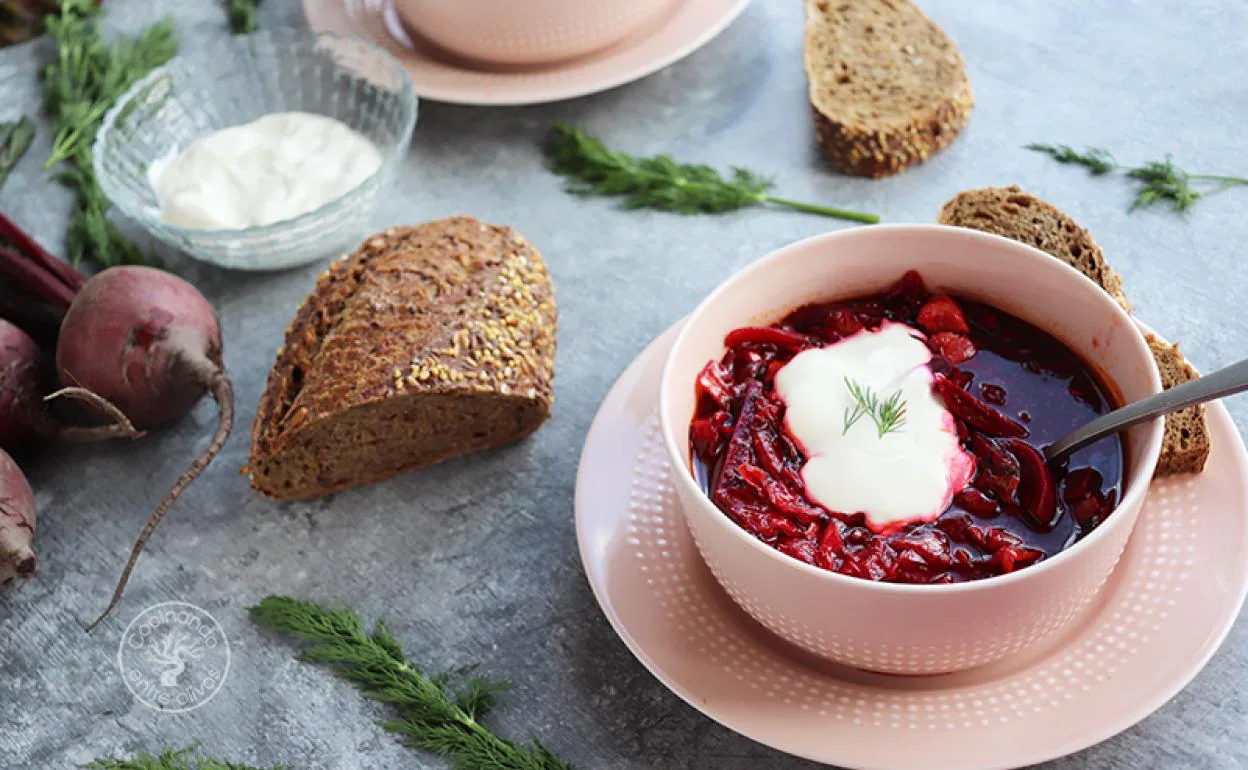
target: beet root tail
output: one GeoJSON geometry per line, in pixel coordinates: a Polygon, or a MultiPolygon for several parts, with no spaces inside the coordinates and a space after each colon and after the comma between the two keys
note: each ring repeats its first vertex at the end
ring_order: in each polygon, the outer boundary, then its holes
{"type": "Polygon", "coordinates": [[[137,430],[123,412],[105,398],[88,389],[79,387],[65,387],[45,397],[44,401],[49,402],[59,398],[68,398],[85,402],[101,411],[114,422],[109,425],[86,427],[56,425],[53,429],[56,439],[70,443],[89,443],[123,438],[134,440],[144,436],[145,432],[137,430]]]}
{"type": "Polygon", "coordinates": [[[22,544],[9,552],[0,549],[0,587],[6,586],[17,578],[27,579],[34,576],[37,571],[37,556],[29,545],[22,544]]]}
{"type": "Polygon", "coordinates": [[[35,529],[35,512],[33,494],[17,466],[7,454],[0,450],[0,477],[3,481],[4,489],[0,497],[0,588],[20,579],[30,578],[36,574],[38,561],[33,548],[35,529]]]}
{"type": "Polygon", "coordinates": [[[88,633],[111,615],[120,603],[133,570],[151,535],[181,493],[200,475],[222,450],[232,430],[234,421],[234,393],[232,384],[223,370],[205,360],[202,369],[206,387],[218,405],[219,415],[218,426],[207,448],[187,468],[156,507],[137,539],[108,606],[101,615],[84,628],[88,633]]]}

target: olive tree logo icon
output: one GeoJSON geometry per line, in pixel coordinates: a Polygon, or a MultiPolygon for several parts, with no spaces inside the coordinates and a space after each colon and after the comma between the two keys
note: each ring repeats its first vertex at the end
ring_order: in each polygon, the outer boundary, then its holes
{"type": "Polygon", "coordinates": [[[166,602],[149,608],[137,616],[124,631],[118,650],[118,666],[127,687],[139,702],[154,709],[167,712],[186,712],[204,705],[221,689],[230,665],[229,644],[222,627],[206,610],[184,602],[166,602]]]}

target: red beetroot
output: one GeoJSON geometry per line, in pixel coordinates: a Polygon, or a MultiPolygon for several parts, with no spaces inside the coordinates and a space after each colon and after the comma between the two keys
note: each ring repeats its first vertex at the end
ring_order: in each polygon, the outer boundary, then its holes
{"type": "Polygon", "coordinates": [[[82,288],[65,316],[58,341],[56,363],[63,382],[91,390],[118,406],[138,428],[155,427],[183,416],[223,376],[221,362],[221,336],[214,309],[190,283],[164,271],[146,267],[117,267],[100,272],[82,288]]]}
{"type": "Polygon", "coordinates": [[[769,476],[760,467],[749,465],[741,465],[738,470],[741,479],[754,488],[772,508],[804,526],[823,521],[827,517],[824,512],[808,503],[798,494],[791,491],[782,484],[769,476]]]}
{"type": "Polygon", "coordinates": [[[1009,439],[1004,442],[1017,460],[1021,468],[1021,478],[1019,486],[1019,498],[1023,508],[1030,514],[1043,529],[1050,529],[1055,525],[1057,513],[1056,497],[1050,471],[1042,455],[1033,447],[1018,439],[1009,439]]]}
{"type": "Polygon", "coordinates": [[[920,309],[917,319],[918,324],[929,333],[946,332],[961,334],[967,334],[969,329],[961,308],[949,295],[938,294],[932,296],[920,309]]]}
{"type": "Polygon", "coordinates": [[[729,332],[725,339],[725,347],[731,348],[744,343],[751,342],[765,344],[772,344],[778,347],[793,351],[799,351],[808,347],[816,346],[820,342],[798,332],[774,327],[741,327],[729,332]]]}
{"type": "Polygon", "coordinates": [[[0,449],[0,586],[8,585],[17,578],[30,578],[37,570],[37,558],[33,549],[33,543],[36,527],[36,511],[33,493],[22,471],[7,453],[0,449]]]}
{"type": "Polygon", "coordinates": [[[233,425],[233,389],[222,365],[221,334],[214,309],[191,284],[169,273],[146,267],[113,267],[91,278],[80,290],[62,322],[56,360],[62,380],[93,391],[119,407],[141,429],[162,424],[184,415],[206,393],[211,393],[219,408],[218,427],[207,448],[195,459],[156,508],[136,542],[108,608],[87,630],[106,618],[118,604],[136,562],[153,530],[185,487],[202,472],[223,447],[233,425]]]}
{"type": "Polygon", "coordinates": [[[1018,505],[1017,493],[1021,478],[1021,472],[1018,459],[995,441],[978,434],[972,434],[966,444],[978,459],[975,485],[979,490],[991,492],[1001,502],[1018,505]]]}
{"type": "Polygon", "coordinates": [[[954,332],[939,332],[932,335],[929,339],[929,347],[954,365],[960,364],[974,356],[976,352],[974,345],[968,337],[954,332]]]}
{"type": "Polygon", "coordinates": [[[731,376],[724,371],[723,366],[717,362],[711,361],[704,367],[697,380],[699,394],[708,397],[722,409],[727,408],[735,394],[734,388],[730,382],[731,376]]]}
{"type": "Polygon", "coordinates": [[[63,389],[45,398],[46,383],[44,356],[34,341],[21,329],[0,318],[0,448],[8,452],[16,452],[26,448],[36,440],[54,441],[58,440],[81,443],[116,438],[137,438],[141,435],[121,412],[95,394],[77,387],[63,389]],[[61,424],[51,413],[46,402],[55,397],[66,397],[88,402],[109,418],[112,424],[96,427],[81,427],[61,424]]]}
{"type": "Polygon", "coordinates": [[[1028,435],[1028,430],[1022,425],[1007,417],[965,391],[953,381],[942,375],[934,377],[933,388],[952,414],[972,427],[992,436],[1013,437],[1022,437],[1028,435]]]}
{"type": "Polygon", "coordinates": [[[21,254],[0,246],[0,272],[48,303],[66,311],[59,334],[56,361],[62,381],[71,388],[70,396],[92,394],[114,404],[138,426],[147,428],[168,422],[185,414],[205,393],[211,393],[219,407],[219,425],[206,450],[196,458],[160,502],[139,535],[106,611],[88,627],[88,631],[107,617],[119,603],[131,573],[151,533],[181,492],[202,472],[223,447],[233,425],[233,388],[222,367],[220,330],[214,309],[192,285],[174,275],[152,268],[128,266],[110,268],[87,280],[67,265],[54,258],[0,214],[0,235],[16,246],[21,254]]]}
{"type": "Polygon", "coordinates": [[[1080,468],[1069,473],[1066,478],[1063,490],[1063,499],[1067,502],[1075,502],[1099,491],[1102,484],[1102,476],[1095,468],[1080,468]]]}
{"type": "Polygon", "coordinates": [[[831,339],[838,339],[848,337],[863,330],[864,326],[860,319],[853,313],[847,310],[839,309],[833,311],[829,316],[826,328],[826,336],[831,339]]]}
{"type": "Polygon", "coordinates": [[[999,510],[997,503],[975,487],[967,487],[954,495],[954,501],[958,506],[971,513],[982,518],[989,518],[998,514],[999,510]]]}
{"type": "Polygon", "coordinates": [[[44,390],[42,372],[43,356],[34,341],[23,331],[7,321],[0,320],[0,448],[12,452],[26,445],[39,431],[39,425],[45,421],[45,405],[41,402],[44,390]]]}
{"type": "Polygon", "coordinates": [[[993,554],[992,562],[1003,574],[1007,574],[1039,561],[1045,555],[1041,550],[1023,546],[1005,546],[993,554]]]}

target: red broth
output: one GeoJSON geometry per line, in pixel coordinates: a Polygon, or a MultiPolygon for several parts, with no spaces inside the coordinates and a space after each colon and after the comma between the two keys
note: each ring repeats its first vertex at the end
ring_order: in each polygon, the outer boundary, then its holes
{"type": "Polygon", "coordinates": [[[1062,551],[1095,529],[1114,509],[1123,490],[1124,446],[1121,436],[1111,436],[1078,451],[1059,467],[1045,467],[1040,451],[1071,430],[1114,408],[1109,391],[1079,356],[1049,334],[1012,315],[977,301],[929,293],[918,273],[910,271],[891,289],[878,295],[800,307],[771,327],[745,327],[727,334],[723,358],[708,363],[697,380],[698,406],[689,430],[694,473],[716,506],[746,531],[785,554],[814,566],[865,579],[905,583],[953,583],[1015,572],[1062,551]],[[863,512],[828,510],[806,497],[800,472],[806,458],[784,428],[785,406],[773,389],[774,374],[801,350],[830,344],[864,329],[876,329],[888,320],[903,323],[922,331],[932,352],[933,390],[956,419],[962,447],[976,457],[976,475],[937,519],[882,535],[867,528],[863,512]]]}

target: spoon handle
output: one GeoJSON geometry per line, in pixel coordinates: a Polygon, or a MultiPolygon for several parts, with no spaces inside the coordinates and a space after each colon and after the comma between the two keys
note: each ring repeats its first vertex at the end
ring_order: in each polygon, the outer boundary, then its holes
{"type": "Polygon", "coordinates": [[[1190,406],[1248,390],[1248,360],[1244,360],[1207,375],[1145,398],[1103,415],[1059,440],[1045,450],[1045,460],[1053,461],[1103,437],[1140,422],[1190,406]]]}

